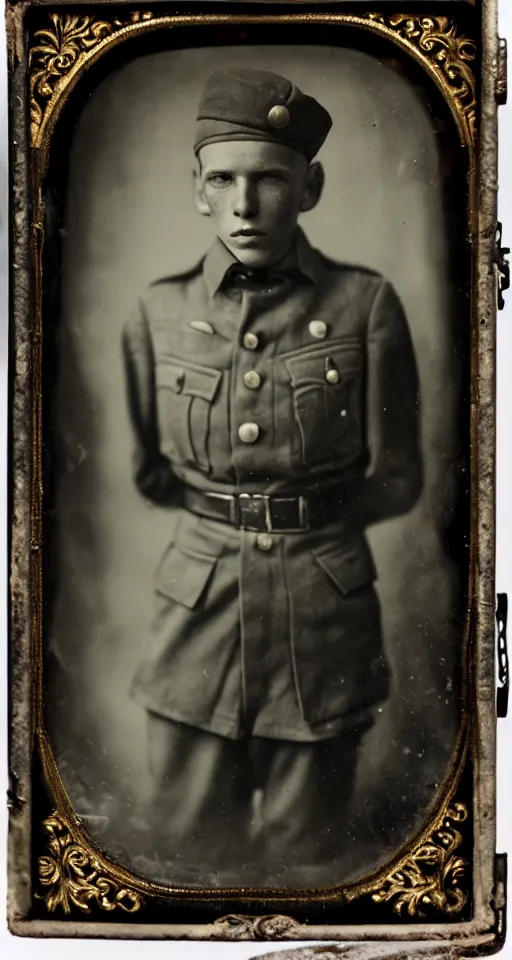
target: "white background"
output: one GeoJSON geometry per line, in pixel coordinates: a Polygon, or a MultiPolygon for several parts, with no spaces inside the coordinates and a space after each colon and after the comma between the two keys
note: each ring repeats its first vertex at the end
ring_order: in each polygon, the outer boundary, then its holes
{"type": "MultiPolygon", "coordinates": [[[[510,494],[512,466],[512,435],[510,410],[512,403],[512,290],[506,298],[506,309],[498,316],[498,465],[497,488],[497,590],[512,595],[512,498],[510,494]]],[[[56,960],[90,958],[92,950],[99,960],[114,958],[120,951],[120,943],[103,941],[23,940],[11,937],[6,929],[5,910],[6,809],[3,799],[7,790],[7,751],[6,724],[0,725],[0,957],[4,960],[33,957],[56,960]]],[[[7,385],[6,379],[7,333],[7,100],[5,53],[0,62],[0,361],[2,373],[0,381],[0,494],[3,523],[6,515],[6,474],[5,470],[7,385]]],[[[144,957],[154,960],[244,960],[272,950],[286,949],[286,944],[272,945],[218,943],[214,944],[170,942],[124,942],[121,949],[123,960],[144,957]]],[[[512,773],[510,767],[512,740],[512,712],[508,719],[498,721],[498,826],[497,851],[512,854],[512,773]]],[[[504,226],[504,243],[512,246],[512,93],[509,104],[500,108],[500,169],[499,216],[504,226]]],[[[2,589],[0,605],[0,701],[5,718],[7,699],[6,674],[6,614],[5,593],[2,589]]],[[[512,0],[501,0],[500,35],[507,38],[512,48],[512,0]]],[[[7,583],[6,535],[5,531],[0,541],[0,584],[7,583]]],[[[512,960],[512,937],[500,955],[505,960],[512,960]]],[[[4,24],[0,21],[0,52],[5,50],[4,24]]]]}

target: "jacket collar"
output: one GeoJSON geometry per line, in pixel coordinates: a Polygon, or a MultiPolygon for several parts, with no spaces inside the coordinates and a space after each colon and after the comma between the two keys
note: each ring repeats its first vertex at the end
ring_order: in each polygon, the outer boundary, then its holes
{"type": "MultiPolygon", "coordinates": [[[[290,273],[297,271],[316,284],[319,278],[320,257],[318,251],[311,247],[307,238],[301,229],[297,228],[295,240],[291,249],[282,262],[275,267],[277,272],[290,273]]],[[[221,240],[217,237],[203,260],[203,273],[209,296],[213,298],[221,286],[230,267],[239,262],[231,253],[221,240]]]]}

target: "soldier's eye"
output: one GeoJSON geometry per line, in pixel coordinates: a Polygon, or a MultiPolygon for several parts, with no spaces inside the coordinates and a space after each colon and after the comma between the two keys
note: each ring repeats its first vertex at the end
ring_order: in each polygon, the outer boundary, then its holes
{"type": "Polygon", "coordinates": [[[233,181],[231,174],[222,172],[218,172],[212,174],[207,177],[207,183],[217,188],[225,187],[231,185],[233,181]]]}
{"type": "Polygon", "coordinates": [[[272,171],[263,173],[256,178],[258,182],[270,185],[281,185],[288,182],[288,181],[285,175],[279,172],[272,171]]]}

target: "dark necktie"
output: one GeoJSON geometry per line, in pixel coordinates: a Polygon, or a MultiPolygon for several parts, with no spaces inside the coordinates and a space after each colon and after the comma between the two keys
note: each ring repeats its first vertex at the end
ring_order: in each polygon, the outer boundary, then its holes
{"type": "Polygon", "coordinates": [[[235,265],[228,270],[225,282],[229,286],[236,289],[262,293],[271,292],[284,284],[286,279],[284,274],[264,269],[251,269],[241,265],[235,265]]]}

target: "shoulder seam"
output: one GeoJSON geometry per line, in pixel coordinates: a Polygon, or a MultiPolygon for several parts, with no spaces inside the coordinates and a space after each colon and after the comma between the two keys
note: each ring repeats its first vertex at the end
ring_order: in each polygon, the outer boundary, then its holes
{"type": "Polygon", "coordinates": [[[332,258],[328,257],[324,254],[320,254],[323,265],[327,267],[327,269],[336,269],[356,272],[373,277],[374,278],[384,280],[384,278],[382,274],[376,270],[362,265],[344,261],[337,261],[332,258]]]}
{"type": "Polygon", "coordinates": [[[201,260],[192,267],[178,274],[173,275],[169,275],[156,279],[149,284],[149,288],[157,286],[160,284],[179,284],[193,278],[195,276],[200,274],[204,260],[203,256],[201,260]]]}

